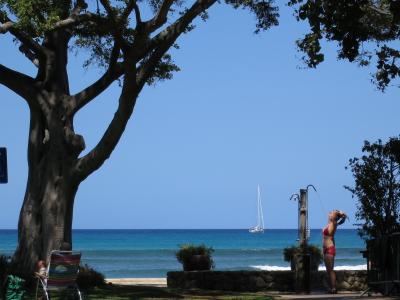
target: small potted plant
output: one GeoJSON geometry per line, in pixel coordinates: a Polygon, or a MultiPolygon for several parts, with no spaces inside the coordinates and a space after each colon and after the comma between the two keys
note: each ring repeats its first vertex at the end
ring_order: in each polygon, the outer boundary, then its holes
{"type": "Polygon", "coordinates": [[[214,267],[214,262],[212,258],[212,254],[215,250],[211,247],[207,247],[203,244],[200,245],[187,244],[183,245],[179,245],[180,249],[176,253],[176,257],[178,261],[183,265],[183,271],[192,271],[209,270],[214,267]]]}
{"type": "MultiPolygon", "coordinates": [[[[321,249],[317,246],[311,244],[306,246],[306,253],[310,255],[311,257],[311,271],[318,271],[318,266],[322,263],[323,257],[321,249]]],[[[295,262],[293,258],[297,255],[301,253],[301,248],[298,246],[293,246],[285,248],[284,248],[283,252],[284,260],[288,262],[290,262],[292,272],[295,268],[295,262]]]]}

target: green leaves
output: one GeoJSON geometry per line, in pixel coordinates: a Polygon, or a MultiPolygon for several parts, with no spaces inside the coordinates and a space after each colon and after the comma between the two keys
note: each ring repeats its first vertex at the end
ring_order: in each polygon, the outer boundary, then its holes
{"type": "Polygon", "coordinates": [[[320,36],[314,33],[308,33],[310,34],[306,34],[304,38],[302,39],[297,40],[296,43],[300,51],[304,52],[306,55],[303,56],[302,59],[307,65],[309,67],[314,68],[320,63],[324,60],[324,55],[320,52],[321,48],[320,43],[320,36]]]}
{"type": "Polygon", "coordinates": [[[147,80],[147,84],[151,85],[155,85],[156,82],[159,81],[169,80],[173,78],[173,72],[177,72],[181,69],[176,65],[174,63],[170,55],[171,54],[165,54],[162,58],[157,66],[156,66],[152,76],[147,80]]]}
{"type": "Polygon", "coordinates": [[[365,142],[362,150],[363,154],[361,158],[356,158],[350,159],[348,168],[352,171],[355,182],[354,187],[344,187],[351,192],[353,197],[357,199],[357,206],[356,219],[362,222],[358,231],[362,237],[369,238],[377,237],[400,230],[400,140],[397,138],[392,138],[384,145],[380,139],[376,143],[365,142]]]}
{"type": "Polygon", "coordinates": [[[378,58],[377,65],[378,70],[375,76],[375,80],[377,85],[379,89],[384,90],[390,83],[395,78],[400,76],[400,68],[399,66],[400,52],[397,50],[387,46],[388,45],[383,45],[376,53],[378,58]]]}
{"type": "Polygon", "coordinates": [[[371,61],[376,61],[376,73],[373,80],[379,89],[384,90],[392,81],[400,76],[396,62],[398,57],[397,50],[387,51],[384,44],[399,40],[400,34],[400,0],[381,0],[377,1],[365,0],[291,0],[287,5],[295,7],[295,14],[298,20],[307,21],[310,26],[310,32],[297,42],[300,51],[304,53],[303,60],[310,67],[315,67],[324,60],[320,46],[320,40],[334,41],[339,45],[338,58],[356,62],[361,66],[368,66],[371,61]],[[375,50],[366,53],[364,47],[375,50]]]}
{"type": "Polygon", "coordinates": [[[15,16],[17,26],[35,37],[43,37],[44,32],[50,30],[55,23],[68,16],[71,8],[71,1],[62,0],[58,1],[34,0],[0,0],[0,8],[14,16],[15,16]]]}
{"type": "Polygon", "coordinates": [[[212,269],[214,267],[214,263],[212,259],[212,254],[214,253],[214,249],[203,244],[199,245],[189,244],[179,245],[180,249],[175,253],[175,255],[177,259],[180,263],[184,264],[190,261],[191,258],[195,255],[202,255],[206,256],[211,259],[210,260],[212,269]]]}
{"type": "Polygon", "coordinates": [[[107,68],[109,63],[113,46],[114,39],[112,35],[108,32],[106,23],[105,26],[102,30],[101,26],[93,27],[88,25],[77,29],[77,38],[74,40],[75,44],[75,48],[77,51],[77,48],[88,49],[91,53],[90,57],[84,62],[84,67],[88,67],[91,65],[96,65],[100,67],[107,68]]]}
{"type": "Polygon", "coordinates": [[[289,247],[284,248],[283,251],[283,255],[284,261],[289,262],[293,260],[295,256],[300,254],[304,251],[312,256],[312,260],[314,260],[317,265],[318,266],[323,260],[323,255],[321,250],[318,245],[311,244],[307,244],[304,250],[303,248],[293,245],[289,247]]]}
{"type": "Polygon", "coordinates": [[[225,0],[225,2],[233,7],[233,8],[238,9],[238,8],[247,9],[255,15],[257,21],[255,33],[266,30],[273,26],[278,26],[279,10],[275,4],[274,0],[225,0]]]}
{"type": "MultiPolygon", "coordinates": [[[[18,28],[17,35],[25,37],[21,39],[14,34],[21,45],[20,49],[25,49],[25,55],[36,56],[32,60],[38,59],[37,49],[43,50],[38,57],[44,61],[44,53],[51,53],[56,47],[50,43],[58,43],[54,40],[60,34],[65,37],[65,42],[70,50],[75,50],[77,54],[82,50],[89,50],[90,54],[83,67],[95,65],[108,69],[110,62],[115,63],[117,61],[123,63],[126,58],[135,60],[137,70],[148,62],[152,54],[164,47],[163,54],[155,56],[157,61],[151,61],[152,68],[151,73],[145,76],[147,84],[154,84],[159,80],[167,80],[173,78],[173,73],[180,70],[168,53],[167,37],[188,33],[195,28],[193,20],[198,19],[205,21],[209,18],[207,8],[215,3],[214,1],[198,0],[185,1],[181,0],[123,0],[103,1],[99,0],[100,6],[88,6],[84,0],[0,0],[0,13],[6,16],[2,22],[8,22],[8,18],[12,20],[12,28],[18,28]],[[142,19],[141,12],[145,5],[153,10],[153,16],[142,19]],[[36,49],[32,49],[26,42],[31,37],[37,44],[36,49]],[[112,55],[115,43],[119,46],[112,55]],[[163,37],[155,41],[156,36],[163,37]]],[[[241,8],[249,11],[256,19],[256,34],[278,24],[278,8],[274,0],[225,0],[226,3],[236,9],[241,8]]],[[[172,44],[177,45],[175,39],[172,44]]],[[[42,61],[41,67],[46,64],[42,61]]]]}

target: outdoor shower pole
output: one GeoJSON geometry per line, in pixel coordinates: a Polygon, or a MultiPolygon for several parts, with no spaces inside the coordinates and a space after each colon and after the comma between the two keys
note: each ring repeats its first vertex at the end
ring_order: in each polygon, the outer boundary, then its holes
{"type": "Polygon", "coordinates": [[[310,265],[310,256],[307,250],[307,242],[308,236],[307,232],[308,226],[308,204],[307,189],[300,189],[299,206],[298,212],[299,232],[299,246],[300,250],[297,254],[295,258],[295,288],[296,292],[301,293],[310,293],[311,282],[310,265]]]}
{"type": "Polygon", "coordinates": [[[300,189],[299,210],[299,246],[302,247],[306,246],[308,237],[307,238],[308,218],[308,204],[307,189],[300,189]]]}

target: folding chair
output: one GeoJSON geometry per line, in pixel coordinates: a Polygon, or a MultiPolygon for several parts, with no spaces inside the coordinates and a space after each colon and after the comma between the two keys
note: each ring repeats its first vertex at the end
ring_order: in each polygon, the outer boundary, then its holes
{"type": "Polygon", "coordinates": [[[43,292],[43,296],[45,296],[47,300],[50,300],[50,291],[71,291],[76,293],[80,300],[82,300],[81,294],[79,290],[78,286],[76,282],[77,276],[79,272],[79,267],[81,256],[81,252],[65,251],[60,251],[56,250],[51,252],[47,270],[47,276],[45,277],[37,276],[38,280],[36,290],[36,299],[38,299],[38,293],[41,289],[43,292]]]}

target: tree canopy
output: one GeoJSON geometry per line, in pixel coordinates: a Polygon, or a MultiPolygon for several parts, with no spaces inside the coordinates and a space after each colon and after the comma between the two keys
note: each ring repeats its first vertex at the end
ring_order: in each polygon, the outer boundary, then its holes
{"type": "Polygon", "coordinates": [[[390,84],[394,84],[400,75],[400,67],[399,63],[400,55],[399,47],[400,27],[400,1],[396,0],[292,0],[288,3],[295,8],[295,14],[298,20],[307,21],[310,27],[310,32],[297,41],[298,49],[304,53],[303,59],[309,67],[314,68],[324,60],[323,50],[321,44],[323,40],[336,42],[338,46],[338,58],[357,63],[361,66],[366,66],[372,63],[376,64],[376,71],[372,79],[380,90],[385,90],[390,84]]]}
{"type": "MultiPolygon", "coordinates": [[[[0,33],[11,33],[19,45],[19,50],[37,66],[43,61],[46,54],[46,43],[47,35],[51,32],[62,30],[66,30],[72,39],[72,44],[69,49],[85,48],[91,51],[91,58],[84,64],[87,66],[92,63],[108,68],[114,68],[116,64],[128,56],[136,58],[142,68],[152,58],[160,56],[161,48],[177,47],[175,40],[182,33],[187,33],[195,27],[191,23],[196,17],[200,17],[205,21],[208,17],[206,9],[214,4],[217,0],[206,0],[190,2],[179,0],[117,0],[113,1],[101,0],[91,1],[90,5],[84,0],[69,1],[65,0],[54,1],[38,0],[0,0],[0,33]],[[142,11],[147,9],[153,10],[154,17],[148,20],[142,20],[142,11]]],[[[256,16],[256,33],[278,24],[278,7],[274,4],[274,0],[225,0],[226,4],[236,9],[246,9],[256,16]]],[[[180,69],[173,62],[170,55],[163,53],[152,75],[147,78],[147,83],[152,83],[157,79],[172,79],[172,72],[180,69]]]]}

